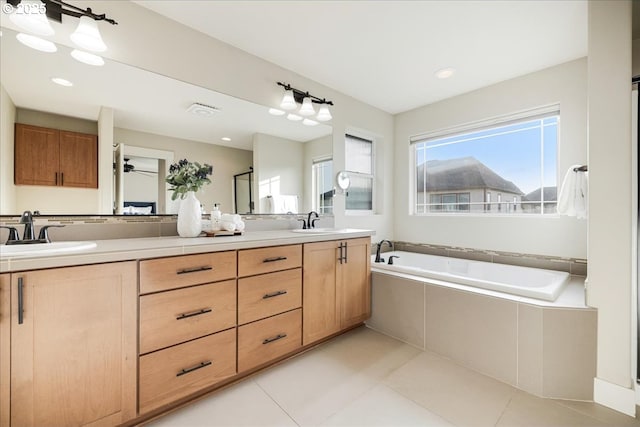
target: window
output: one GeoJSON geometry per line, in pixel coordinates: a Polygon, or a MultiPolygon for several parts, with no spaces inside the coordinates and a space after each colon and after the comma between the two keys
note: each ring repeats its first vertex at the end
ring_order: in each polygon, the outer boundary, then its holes
{"type": "Polygon", "coordinates": [[[374,141],[346,134],[345,138],[346,156],[346,169],[350,174],[350,187],[347,191],[346,198],[346,210],[357,211],[373,211],[373,193],[374,171],[373,142],[374,141]]]}
{"type": "Polygon", "coordinates": [[[555,106],[499,119],[463,127],[436,134],[413,137],[411,141],[414,158],[414,214],[435,212],[520,214],[544,214],[555,213],[557,199],[556,164],[559,122],[559,109],[555,106]]]}
{"type": "Polygon", "coordinates": [[[435,212],[439,212],[444,211],[448,212],[457,211],[469,211],[470,192],[465,193],[454,193],[432,194],[430,196],[430,211],[435,212]]]}
{"type": "Polygon", "coordinates": [[[332,179],[333,175],[333,170],[332,159],[325,159],[321,160],[313,161],[312,171],[313,189],[313,209],[320,214],[333,214],[333,183],[332,179]]]}

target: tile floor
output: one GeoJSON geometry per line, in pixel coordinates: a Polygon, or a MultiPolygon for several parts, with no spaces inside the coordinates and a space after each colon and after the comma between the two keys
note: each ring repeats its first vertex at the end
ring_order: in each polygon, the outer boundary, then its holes
{"type": "Polygon", "coordinates": [[[362,326],[310,351],[246,379],[211,396],[150,423],[152,427],[180,426],[472,426],[640,426],[640,422],[594,403],[541,399],[459,365],[430,352],[424,352],[362,326]]]}

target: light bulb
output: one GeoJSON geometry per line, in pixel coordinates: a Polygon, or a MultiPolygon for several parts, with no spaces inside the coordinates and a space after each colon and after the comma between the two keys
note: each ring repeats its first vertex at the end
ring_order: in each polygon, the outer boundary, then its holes
{"type": "Polygon", "coordinates": [[[80,21],[77,28],[70,36],[70,37],[74,44],[84,49],[97,52],[102,52],[108,49],[103,41],[98,28],[96,21],[90,17],[85,15],[80,17],[80,21]]]}
{"type": "Polygon", "coordinates": [[[19,27],[24,30],[37,35],[46,36],[51,36],[56,33],[47,19],[45,5],[39,0],[22,0],[18,7],[9,17],[12,22],[19,27]]]}
{"type": "Polygon", "coordinates": [[[299,114],[303,116],[310,116],[315,114],[315,111],[313,107],[311,98],[307,96],[303,100],[302,106],[301,107],[299,111],[299,114]]]}
{"type": "Polygon", "coordinates": [[[323,122],[328,121],[332,119],[332,116],[327,105],[323,104],[320,108],[316,118],[318,121],[323,122]]]}
{"type": "Polygon", "coordinates": [[[294,96],[293,90],[286,90],[282,100],[280,106],[283,110],[293,110],[297,107],[294,96]]]}

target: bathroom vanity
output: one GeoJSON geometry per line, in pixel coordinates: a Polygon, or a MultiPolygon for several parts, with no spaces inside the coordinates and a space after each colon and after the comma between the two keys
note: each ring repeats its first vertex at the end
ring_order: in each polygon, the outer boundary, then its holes
{"type": "Polygon", "coordinates": [[[67,255],[2,258],[0,262],[0,426],[75,425],[108,425],[133,424],[157,415],[276,362],[362,323],[370,314],[370,231],[347,230],[318,234],[300,234],[284,231],[252,232],[236,237],[183,239],[171,237],[97,241],[96,248],[67,255]]]}

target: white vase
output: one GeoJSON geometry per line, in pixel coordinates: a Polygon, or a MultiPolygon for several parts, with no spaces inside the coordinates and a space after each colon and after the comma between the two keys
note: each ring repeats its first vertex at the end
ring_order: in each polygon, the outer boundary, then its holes
{"type": "Polygon", "coordinates": [[[186,198],[181,200],[178,213],[177,226],[177,230],[180,237],[196,237],[200,235],[202,231],[202,216],[201,205],[199,201],[196,197],[194,191],[190,191],[185,194],[187,194],[186,198]]]}

